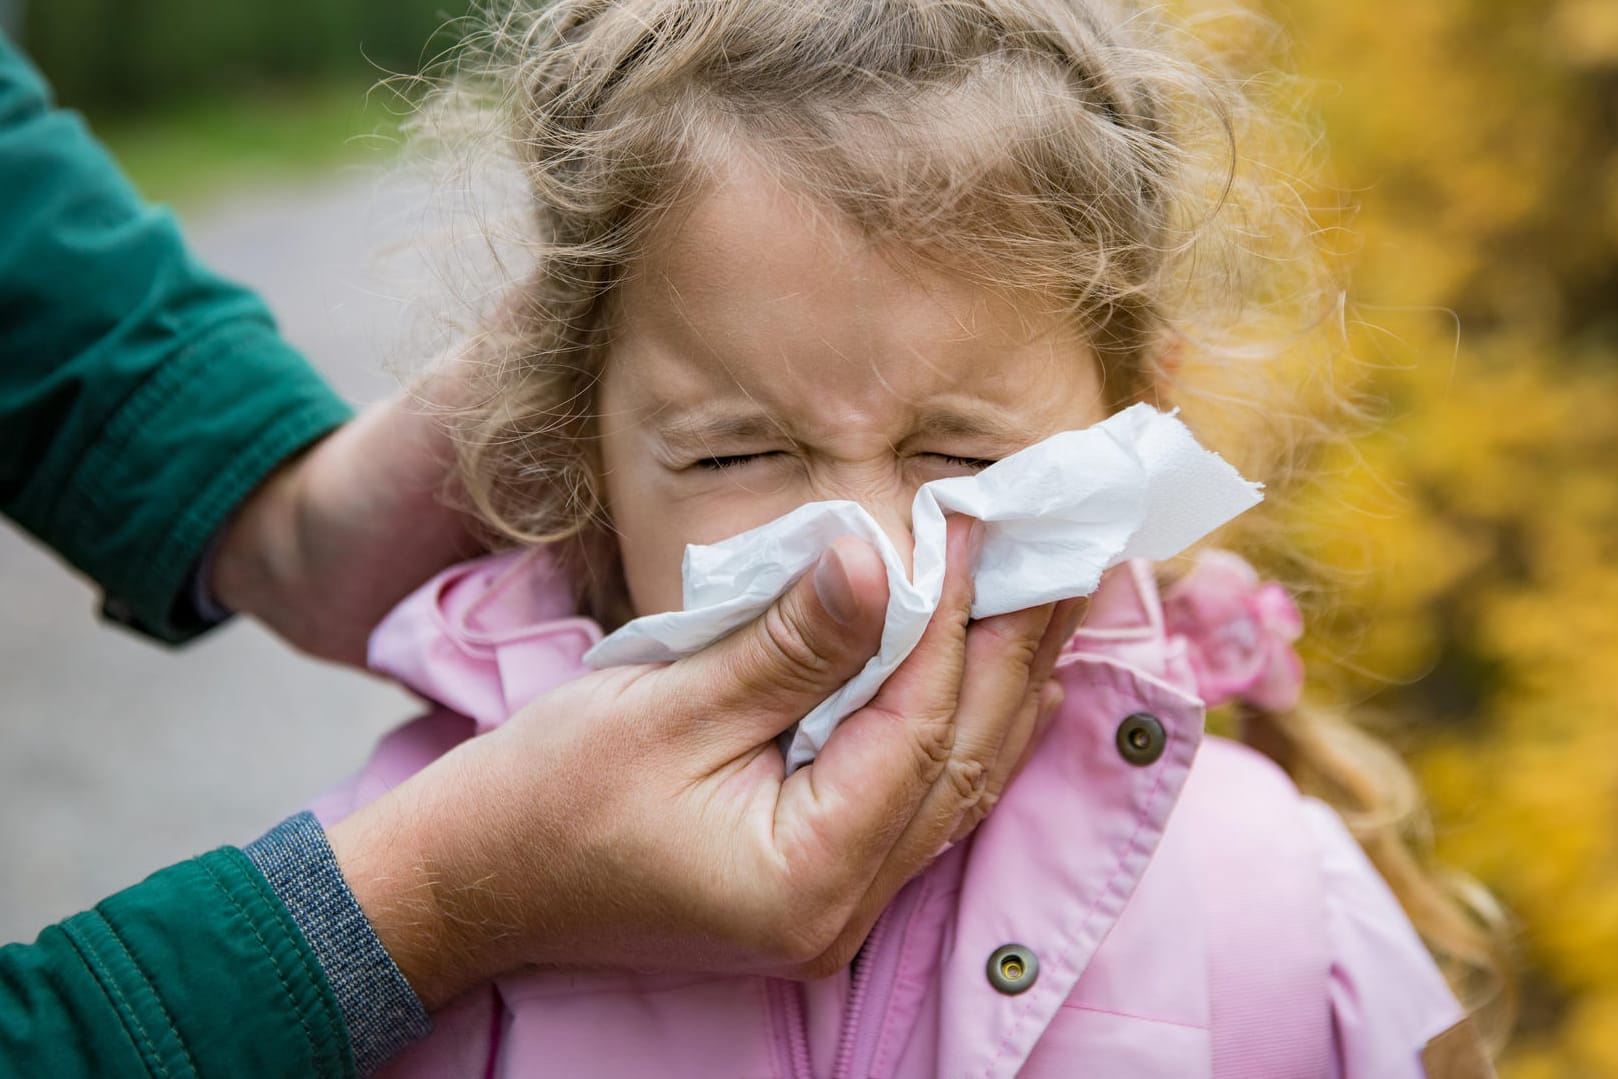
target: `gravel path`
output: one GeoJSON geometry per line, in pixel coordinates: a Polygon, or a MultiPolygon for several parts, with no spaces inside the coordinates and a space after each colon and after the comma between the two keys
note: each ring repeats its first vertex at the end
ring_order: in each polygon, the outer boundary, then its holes
{"type": "MultiPolygon", "coordinates": [[[[216,845],[248,840],[359,764],[378,734],[415,710],[405,694],[361,675],[301,659],[251,624],[235,624],[181,652],[169,652],[96,620],[94,592],[24,536],[0,522],[0,686],[0,941],[30,939],[42,927],[165,865],[216,845]]],[[[396,385],[382,370],[400,347],[405,305],[389,299],[370,263],[376,229],[372,180],[350,176],[298,189],[241,194],[186,216],[193,245],[207,262],[266,294],[287,335],[354,401],[375,400],[396,385]]]]}

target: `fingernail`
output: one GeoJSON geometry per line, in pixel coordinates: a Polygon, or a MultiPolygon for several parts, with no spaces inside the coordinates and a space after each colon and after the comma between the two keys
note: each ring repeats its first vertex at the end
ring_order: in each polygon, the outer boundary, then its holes
{"type": "Polygon", "coordinates": [[[846,569],[835,549],[829,549],[821,556],[814,573],[814,586],[821,603],[839,624],[848,625],[853,622],[858,613],[858,607],[846,569]]]}

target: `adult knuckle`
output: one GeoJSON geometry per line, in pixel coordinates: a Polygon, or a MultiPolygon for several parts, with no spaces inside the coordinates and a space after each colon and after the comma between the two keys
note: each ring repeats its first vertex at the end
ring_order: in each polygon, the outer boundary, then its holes
{"type": "Polygon", "coordinates": [[[926,713],[911,722],[915,747],[917,751],[915,760],[924,777],[936,778],[940,770],[948,765],[954,753],[956,744],[956,726],[952,715],[940,713],[926,713]]]}
{"type": "Polygon", "coordinates": [[[782,661],[778,666],[782,675],[791,680],[794,688],[813,688],[823,685],[833,672],[834,660],[822,644],[803,633],[798,622],[788,612],[784,605],[771,606],[764,616],[762,624],[764,642],[771,653],[782,661]]]}
{"type": "Polygon", "coordinates": [[[964,634],[971,623],[971,610],[973,595],[970,588],[963,587],[952,597],[954,601],[941,603],[932,617],[939,622],[941,628],[949,630],[954,635],[964,634]]]}
{"type": "Polygon", "coordinates": [[[964,822],[968,829],[974,828],[991,814],[1000,799],[1000,792],[987,788],[965,809],[964,822]]]}
{"type": "Polygon", "coordinates": [[[1030,620],[1013,616],[1007,616],[987,621],[979,624],[1003,662],[1013,662],[1023,666],[1031,665],[1039,649],[1043,632],[1030,620]]]}
{"type": "Polygon", "coordinates": [[[945,770],[945,778],[951,790],[963,807],[969,812],[980,803],[987,792],[990,775],[988,767],[982,762],[972,758],[957,758],[950,759],[945,770]]]}
{"type": "Polygon", "coordinates": [[[883,723],[896,725],[907,733],[913,752],[910,756],[916,777],[931,785],[954,752],[956,733],[953,714],[932,707],[913,711],[876,700],[865,706],[865,712],[877,714],[883,723]]]}

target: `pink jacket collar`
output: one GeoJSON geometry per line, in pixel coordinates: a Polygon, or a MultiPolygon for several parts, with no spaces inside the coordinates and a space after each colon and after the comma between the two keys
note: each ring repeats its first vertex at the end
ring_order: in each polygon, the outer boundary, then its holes
{"type": "Polygon", "coordinates": [[[424,696],[474,720],[479,734],[494,729],[530,700],[585,670],[581,657],[603,635],[595,621],[574,615],[572,589],[543,548],[477,559],[446,570],[395,608],[374,631],[369,644],[369,665],[424,696]]]}
{"type": "MultiPolygon", "coordinates": [[[[482,558],[447,569],[395,608],[376,629],[369,642],[369,666],[432,700],[473,719],[480,734],[493,729],[534,697],[585,671],[581,656],[603,635],[595,621],[575,615],[571,586],[543,548],[482,558]]],[[[1184,639],[1166,633],[1163,610],[1149,561],[1136,560],[1108,572],[1094,597],[1084,624],[1064,653],[1108,658],[1196,694],[1197,683],[1184,639]]]]}

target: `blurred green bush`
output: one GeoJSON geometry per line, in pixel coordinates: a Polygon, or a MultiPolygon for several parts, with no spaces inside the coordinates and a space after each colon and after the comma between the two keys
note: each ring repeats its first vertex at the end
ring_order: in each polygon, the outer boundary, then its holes
{"type": "Polygon", "coordinates": [[[23,45],[52,80],[63,103],[104,115],[218,93],[237,94],[289,82],[369,81],[389,73],[416,72],[455,37],[452,20],[467,13],[470,0],[276,0],[272,3],[208,0],[34,0],[26,5],[22,22],[23,45]]]}

